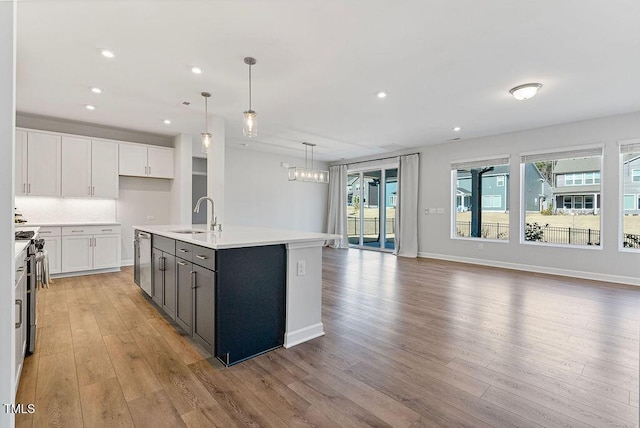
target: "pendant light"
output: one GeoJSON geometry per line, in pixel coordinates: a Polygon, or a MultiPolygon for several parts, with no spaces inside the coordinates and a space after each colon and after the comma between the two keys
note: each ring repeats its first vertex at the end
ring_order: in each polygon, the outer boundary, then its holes
{"type": "Polygon", "coordinates": [[[207,99],[212,95],[208,92],[202,92],[201,94],[205,100],[205,132],[201,133],[202,143],[201,149],[203,153],[208,153],[210,147],[212,142],[212,134],[208,130],[208,106],[207,99]]]}
{"type": "Polygon", "coordinates": [[[257,137],[257,116],[256,112],[252,110],[251,105],[251,67],[257,63],[256,59],[252,57],[245,57],[243,62],[249,66],[249,107],[247,111],[244,111],[243,130],[243,135],[246,137],[257,137]]]}
{"type": "Polygon", "coordinates": [[[329,172],[324,170],[318,170],[314,169],[314,147],[317,145],[307,142],[302,143],[305,147],[305,167],[290,167],[288,171],[288,177],[289,181],[299,181],[321,183],[329,183],[329,172]],[[311,148],[311,166],[309,169],[308,160],[308,149],[311,148]]]}

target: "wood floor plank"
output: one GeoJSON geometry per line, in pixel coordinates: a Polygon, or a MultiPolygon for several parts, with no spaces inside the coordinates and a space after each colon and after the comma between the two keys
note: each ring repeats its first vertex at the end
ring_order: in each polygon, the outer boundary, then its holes
{"type": "Polygon", "coordinates": [[[104,336],[115,335],[128,332],[129,330],[122,320],[113,306],[108,302],[105,302],[97,304],[91,304],[93,313],[102,335],[104,336]]]}
{"type": "Polygon", "coordinates": [[[119,383],[117,379],[114,377],[80,387],[82,408],[83,420],[85,426],[94,427],[133,427],[134,425],[127,404],[125,400],[119,383]]]}
{"type": "Polygon", "coordinates": [[[107,380],[116,377],[110,358],[104,343],[102,341],[95,342],[90,345],[78,346],[74,345],[74,353],[78,379],[79,386],[82,387],[107,380]]]}
{"type": "Polygon", "coordinates": [[[204,355],[194,348],[193,343],[191,342],[173,326],[162,318],[151,318],[147,320],[151,326],[156,330],[171,347],[181,359],[184,364],[188,365],[194,362],[205,359],[210,357],[210,355],[204,355]]]}
{"type": "Polygon", "coordinates": [[[80,395],[78,387],[73,351],[69,351],[40,356],[38,370],[34,419],[34,427],[83,427],[83,422],[80,401],[80,395]]]}
{"type": "MultiPolygon", "coordinates": [[[[168,396],[164,390],[159,391],[146,394],[128,402],[131,415],[136,427],[171,428],[177,428],[184,427],[185,424],[168,396]]],[[[203,427],[207,425],[199,425],[203,427]]]]}
{"type": "Polygon", "coordinates": [[[162,386],[149,366],[143,354],[134,341],[129,333],[124,334],[105,336],[104,341],[113,366],[123,391],[124,397],[128,402],[140,396],[162,389],[162,386]]]}

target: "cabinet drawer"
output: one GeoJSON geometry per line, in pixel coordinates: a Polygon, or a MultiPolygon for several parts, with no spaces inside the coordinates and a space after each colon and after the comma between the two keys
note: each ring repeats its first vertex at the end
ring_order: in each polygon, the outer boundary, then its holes
{"type": "Polygon", "coordinates": [[[100,226],[92,226],[94,230],[93,234],[97,235],[106,234],[120,234],[121,232],[121,226],[117,225],[104,225],[100,226]]]}
{"type": "Polygon", "coordinates": [[[175,241],[175,255],[178,257],[188,261],[193,261],[193,255],[194,245],[181,241],[175,241]]]}
{"type": "Polygon", "coordinates": [[[94,234],[94,226],[84,226],[81,225],[77,226],[65,226],[61,228],[61,236],[86,235],[90,235],[94,234]]]}
{"type": "Polygon", "coordinates": [[[208,248],[192,245],[192,259],[193,263],[201,266],[211,270],[215,270],[215,250],[208,248]]]}
{"type": "Polygon", "coordinates": [[[41,238],[45,238],[51,236],[61,236],[61,227],[40,227],[39,232],[38,232],[41,238]]]}
{"type": "Polygon", "coordinates": [[[176,250],[176,241],[172,239],[157,235],[153,235],[152,245],[153,247],[169,254],[174,255],[176,250]]]}

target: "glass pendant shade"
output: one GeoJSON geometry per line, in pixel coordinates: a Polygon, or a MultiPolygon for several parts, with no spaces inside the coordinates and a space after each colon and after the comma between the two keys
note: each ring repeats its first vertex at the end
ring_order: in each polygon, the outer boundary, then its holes
{"type": "Polygon", "coordinates": [[[329,172],[325,170],[318,170],[314,169],[313,152],[313,148],[316,144],[307,143],[303,143],[305,146],[305,167],[301,167],[293,166],[288,169],[288,181],[298,181],[320,183],[329,183],[329,172]],[[307,150],[310,146],[311,150],[311,168],[308,167],[307,150]]]}
{"type": "Polygon", "coordinates": [[[246,137],[257,137],[257,113],[252,110],[248,110],[243,113],[244,117],[243,130],[243,135],[246,137]]]}
{"type": "Polygon", "coordinates": [[[212,134],[207,132],[208,133],[202,133],[201,135],[202,139],[202,143],[201,150],[204,153],[208,153],[212,143],[212,134]]]}

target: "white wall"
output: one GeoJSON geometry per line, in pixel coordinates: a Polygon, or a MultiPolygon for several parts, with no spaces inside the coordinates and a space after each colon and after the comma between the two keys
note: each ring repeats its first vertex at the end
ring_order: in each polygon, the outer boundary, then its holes
{"type": "MultiPolygon", "coordinates": [[[[2,1],[0,5],[0,95],[0,142],[0,183],[0,231],[0,309],[0,377],[0,404],[14,403],[14,390],[15,386],[13,369],[15,361],[14,345],[15,341],[15,302],[14,283],[15,279],[14,250],[14,226],[11,220],[13,211],[14,197],[14,161],[15,143],[14,139],[15,117],[15,85],[16,1],[2,1]]],[[[14,415],[5,412],[3,406],[0,410],[0,427],[14,427],[14,415]]]]}
{"type": "Polygon", "coordinates": [[[192,207],[191,203],[192,185],[192,136],[189,134],[181,134],[174,138],[174,178],[171,182],[171,224],[191,224],[191,215],[192,207]]]}
{"type": "Polygon", "coordinates": [[[630,114],[531,130],[514,133],[424,147],[421,152],[419,211],[419,253],[424,256],[472,262],[530,270],[564,274],[590,278],[640,284],[637,267],[640,259],[639,253],[618,252],[619,219],[619,197],[618,141],[640,137],[640,113],[630,114]],[[602,248],[590,247],[562,248],[519,244],[520,204],[519,192],[520,184],[519,158],[521,153],[542,150],[556,150],[568,147],[595,144],[605,144],[602,177],[602,248]],[[506,154],[511,155],[510,224],[511,242],[505,243],[451,239],[451,184],[450,165],[451,161],[488,157],[506,154]],[[424,209],[431,207],[445,207],[445,214],[424,214],[424,209]],[[483,243],[483,249],[479,250],[479,242],[483,243]]]}
{"type": "Polygon", "coordinates": [[[133,264],[133,225],[164,224],[171,224],[172,180],[120,176],[119,198],[117,202],[117,220],[122,226],[122,241],[121,256],[123,265],[133,264]]]}
{"type": "MultiPolygon", "coordinates": [[[[324,184],[296,182],[288,182],[287,169],[281,167],[281,162],[288,162],[291,166],[304,165],[304,159],[300,159],[243,149],[226,147],[225,175],[226,193],[225,199],[227,224],[246,225],[320,232],[326,231],[325,221],[327,205],[328,185],[324,184]]],[[[326,163],[316,162],[316,168],[327,168],[326,163]]]]}

